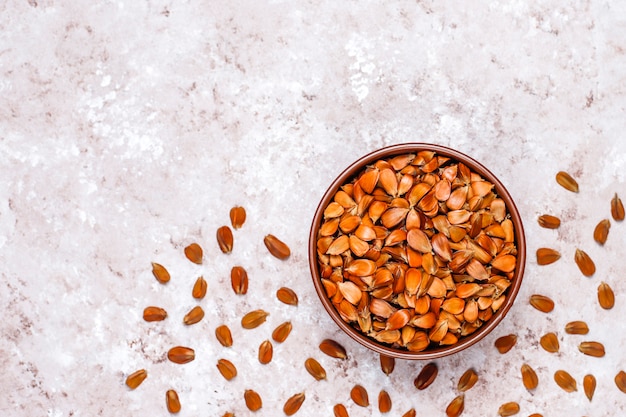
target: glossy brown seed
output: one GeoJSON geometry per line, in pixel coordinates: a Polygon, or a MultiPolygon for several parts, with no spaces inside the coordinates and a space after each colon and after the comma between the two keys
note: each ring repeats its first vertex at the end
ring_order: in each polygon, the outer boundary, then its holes
{"type": "Polygon", "coordinates": [[[235,206],[230,209],[229,215],[231,222],[231,224],[234,229],[240,229],[245,222],[246,218],[246,212],[244,208],[240,206],[235,206]]]}
{"type": "Polygon", "coordinates": [[[599,222],[596,226],[594,230],[593,237],[595,241],[601,245],[604,245],[607,240],[611,224],[608,219],[604,219],[599,222]]]}
{"type": "Polygon", "coordinates": [[[621,200],[618,196],[619,195],[615,194],[611,201],[611,212],[613,219],[617,221],[621,221],[624,220],[625,216],[625,212],[623,204],[621,200]]]}
{"type": "Polygon", "coordinates": [[[446,408],[446,413],[447,417],[459,417],[463,413],[464,409],[464,394],[461,394],[453,399],[446,408]]]}
{"type": "Polygon", "coordinates": [[[613,308],[615,301],[615,296],[613,291],[611,287],[605,282],[600,282],[602,283],[598,286],[597,295],[600,306],[604,309],[609,309],[613,308]]]}
{"type": "Polygon", "coordinates": [[[598,342],[592,341],[586,341],[580,343],[578,347],[580,352],[586,355],[594,357],[601,357],[605,356],[605,350],[604,345],[598,342]]]}
{"type": "Polygon", "coordinates": [[[563,370],[557,370],[554,375],[554,379],[558,386],[562,388],[565,392],[572,392],[577,391],[577,385],[575,379],[567,372],[563,370]]]}
{"type": "Polygon", "coordinates": [[[544,228],[553,229],[555,229],[559,227],[561,222],[559,218],[555,216],[546,214],[539,216],[538,221],[539,225],[544,228]]]}
{"type": "Polygon", "coordinates": [[[517,336],[513,334],[502,336],[496,340],[494,344],[499,353],[503,354],[508,352],[515,345],[517,340],[517,336]]]}
{"type": "Polygon", "coordinates": [[[347,354],[345,348],[335,341],[331,339],[326,339],[321,342],[319,346],[320,350],[329,356],[336,358],[343,359],[347,359],[347,354]]]}
{"type": "Polygon", "coordinates": [[[433,383],[437,376],[438,372],[438,368],[436,363],[432,362],[425,365],[415,379],[414,382],[415,387],[419,390],[424,390],[433,383]]]}
{"type": "Polygon", "coordinates": [[[220,344],[225,347],[231,347],[233,343],[232,335],[230,330],[228,326],[224,325],[221,325],[216,328],[215,333],[217,339],[220,344]]]}
{"type": "Polygon", "coordinates": [[[166,404],[167,408],[170,413],[178,413],[181,409],[181,405],[177,392],[171,389],[166,392],[166,404]]]}
{"type": "Polygon", "coordinates": [[[556,179],[557,183],[567,190],[573,192],[578,193],[579,189],[578,183],[571,176],[571,175],[563,171],[561,171],[556,174],[556,179]]]}
{"type": "Polygon", "coordinates": [[[347,410],[343,404],[336,404],[333,408],[334,416],[337,417],[349,417],[347,410]]]}
{"type": "Polygon", "coordinates": [[[508,402],[503,404],[499,407],[498,414],[499,416],[504,417],[511,416],[517,414],[520,410],[519,404],[516,402],[508,402]]]}
{"type": "Polygon", "coordinates": [[[619,390],[623,392],[624,393],[626,393],[626,373],[622,370],[620,370],[616,375],[614,379],[614,381],[619,390]]]}
{"type": "Polygon", "coordinates": [[[589,329],[587,325],[584,321],[573,321],[566,324],[565,329],[566,333],[571,334],[583,335],[588,333],[589,329]]]}
{"type": "Polygon", "coordinates": [[[474,369],[470,368],[470,369],[466,370],[460,378],[457,385],[457,390],[461,392],[466,392],[474,386],[478,380],[478,375],[474,369]]]}
{"type": "Polygon", "coordinates": [[[221,417],[235,417],[234,413],[228,412],[226,413],[221,417]]]}
{"type": "Polygon", "coordinates": [[[530,297],[529,301],[532,306],[536,309],[542,312],[546,313],[551,312],[554,308],[554,303],[552,299],[543,295],[535,294],[530,297]]]}
{"type": "Polygon", "coordinates": [[[289,398],[285,403],[283,407],[284,413],[288,416],[295,414],[301,407],[305,399],[305,395],[303,391],[294,395],[289,398]]]}
{"type": "Polygon", "coordinates": [[[273,355],[273,347],[272,343],[268,340],[264,340],[259,347],[258,354],[258,358],[260,363],[263,364],[267,364],[271,362],[273,355]]]}
{"type": "Polygon", "coordinates": [[[291,289],[286,287],[282,287],[277,290],[276,295],[279,301],[289,305],[298,306],[298,298],[296,293],[291,289]]]}
{"type": "Polygon", "coordinates": [[[196,299],[202,299],[205,297],[207,290],[208,285],[207,284],[206,280],[201,276],[199,277],[198,277],[192,289],[192,297],[196,299]]]}
{"type": "Polygon", "coordinates": [[[357,384],[352,388],[350,392],[350,396],[354,403],[362,407],[365,407],[369,406],[369,401],[368,394],[365,388],[361,385],[357,384]]]}
{"type": "Polygon", "coordinates": [[[384,390],[381,390],[378,396],[378,401],[379,411],[382,413],[387,413],[391,410],[392,406],[392,402],[391,398],[388,393],[384,390]]]}
{"type": "Polygon", "coordinates": [[[159,264],[155,262],[151,263],[152,267],[152,271],[154,276],[157,280],[159,283],[163,284],[167,283],[170,279],[170,275],[166,268],[159,264]]]}
{"type": "Polygon", "coordinates": [[[241,321],[242,327],[246,329],[253,329],[259,326],[265,322],[269,313],[261,309],[257,309],[259,310],[254,310],[244,315],[241,321]]]}
{"type": "Polygon", "coordinates": [[[184,325],[192,325],[197,323],[201,321],[205,314],[203,309],[199,306],[197,306],[193,308],[184,316],[183,321],[184,325]]]}
{"type": "Polygon", "coordinates": [[[538,265],[548,265],[553,263],[560,259],[561,255],[559,251],[549,248],[539,248],[536,252],[536,256],[538,265]]]}
{"type": "Polygon", "coordinates": [[[596,387],[596,379],[593,375],[589,374],[583,378],[583,386],[585,395],[588,399],[591,402],[594,395],[596,387]]]}
{"type": "Polygon", "coordinates": [[[219,359],[216,366],[217,366],[218,370],[223,377],[227,380],[231,380],[237,376],[237,370],[234,364],[230,361],[226,359],[219,359]]]}
{"type": "Polygon", "coordinates": [[[322,365],[318,361],[313,358],[308,358],[305,362],[305,368],[309,373],[312,376],[317,380],[321,380],[326,379],[326,372],[322,365]]]}
{"type": "Polygon", "coordinates": [[[144,309],[143,315],[143,319],[148,322],[160,321],[164,320],[167,316],[167,312],[162,308],[153,306],[149,306],[144,309]]]}
{"type": "Polygon", "coordinates": [[[244,393],[244,398],[247,408],[252,411],[257,411],[262,408],[262,400],[260,396],[256,391],[250,389],[246,389],[244,393]]]}
{"type": "Polygon", "coordinates": [[[576,249],[575,255],[574,259],[581,272],[585,276],[590,277],[595,273],[596,269],[595,265],[593,261],[587,253],[580,249],[576,249]]]}
{"type": "Polygon", "coordinates": [[[223,253],[227,254],[232,252],[234,241],[234,239],[231,228],[227,226],[222,226],[217,229],[216,236],[217,241],[220,249],[223,253]]]}
{"type": "Polygon", "coordinates": [[[379,356],[381,368],[383,372],[387,375],[390,375],[393,371],[395,367],[395,360],[393,357],[382,354],[379,355],[379,356]]]}
{"type": "Polygon", "coordinates": [[[170,361],[179,364],[185,364],[194,360],[195,358],[195,353],[193,349],[186,347],[181,346],[172,347],[168,352],[167,356],[170,361]]]}
{"type": "Polygon", "coordinates": [[[275,342],[279,343],[283,343],[287,338],[292,330],[292,326],[291,322],[285,322],[276,327],[272,333],[272,338],[275,342]]]}
{"type": "Polygon", "coordinates": [[[264,243],[270,253],[275,257],[282,260],[286,260],[290,255],[290,250],[288,246],[283,242],[273,235],[269,234],[264,237],[264,243]]]}
{"type": "Polygon", "coordinates": [[[196,264],[202,264],[203,258],[203,251],[201,247],[196,243],[192,243],[183,249],[186,257],[192,262],[196,264]]]}
{"type": "Polygon", "coordinates": [[[558,339],[555,333],[550,332],[540,337],[540,344],[545,351],[552,353],[558,352],[560,347],[558,339]]]}
{"type": "Polygon", "coordinates": [[[235,266],[231,268],[231,287],[236,295],[243,295],[247,293],[248,289],[248,281],[249,283],[247,272],[243,267],[239,266],[235,266]]]}
{"type": "Polygon", "coordinates": [[[531,390],[535,389],[538,385],[538,377],[535,371],[527,364],[523,364],[521,367],[521,371],[522,379],[523,384],[527,390],[531,390]]]}
{"type": "Polygon", "coordinates": [[[147,372],[145,369],[141,369],[134,372],[127,377],[125,382],[127,386],[131,389],[136,389],[147,377],[147,372]]]}

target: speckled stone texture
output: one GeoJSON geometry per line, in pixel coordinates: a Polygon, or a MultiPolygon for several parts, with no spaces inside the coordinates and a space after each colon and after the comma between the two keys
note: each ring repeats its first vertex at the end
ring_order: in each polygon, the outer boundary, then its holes
{"type": "Polygon", "coordinates": [[[626,95],[626,3],[618,1],[497,1],[486,3],[415,1],[105,1],[7,0],[0,5],[0,248],[1,271],[0,412],[3,416],[166,416],[165,390],[177,389],[182,403],[181,416],[251,415],[243,401],[244,389],[257,389],[265,405],[254,415],[279,416],[285,399],[303,390],[307,397],[297,416],[331,416],[333,404],[344,403],[353,417],[378,415],[377,396],[382,388],[390,393],[395,417],[414,407],[418,416],[439,416],[456,394],[456,381],[469,366],[476,369],[480,381],[467,393],[464,416],[496,416],[500,403],[518,401],[521,416],[617,416],[626,414],[626,398],[612,380],[625,365],[624,224],[614,222],[604,248],[591,239],[594,226],[609,215],[609,201],[615,192],[626,198],[626,142],[624,138],[626,95]],[[399,361],[389,378],[380,371],[378,357],[339,332],[318,301],[308,272],[307,245],[310,222],[320,198],[334,177],[358,157],[388,144],[421,141],[453,147],[477,159],[504,181],[525,221],[529,259],[518,301],[498,329],[468,351],[438,360],[439,376],[427,390],[417,392],[412,381],[425,363],[399,361]],[[235,235],[234,252],[222,255],[214,235],[218,227],[227,223],[231,206],[244,205],[249,219],[235,235]],[[274,345],[274,361],[260,366],[256,350],[278,324],[290,319],[294,330],[285,343],[274,345]],[[201,324],[183,326],[182,316],[196,304],[190,289],[199,274],[208,279],[209,295],[200,302],[207,314],[201,324]],[[271,232],[290,245],[293,254],[286,262],[270,257],[261,241],[271,232]],[[244,265],[251,281],[247,296],[236,296],[230,287],[230,267],[244,265]],[[329,336],[346,346],[350,359],[341,362],[321,354],[316,345],[329,336]],[[171,364],[164,354],[175,344],[194,347],[197,360],[186,365],[171,364]],[[585,249],[597,263],[596,275],[585,279],[573,263],[575,248],[585,249]],[[244,313],[260,307],[270,312],[267,322],[255,330],[243,330],[238,322],[244,313]],[[605,280],[616,292],[616,306],[607,312],[597,305],[596,288],[605,280]],[[568,370],[579,383],[579,392],[565,393],[552,380],[557,369],[568,370]],[[563,258],[551,266],[537,266],[533,252],[543,246],[560,250],[563,258]],[[583,339],[604,342],[607,354],[603,359],[584,356],[576,348],[583,339]],[[568,170],[580,183],[580,194],[564,191],[553,179],[558,170],[568,170]],[[529,363],[539,375],[539,388],[529,393],[521,384],[520,365],[529,363]],[[369,391],[371,405],[365,410],[352,403],[348,391],[359,382],[369,391]],[[316,357],[327,370],[328,380],[317,382],[303,368],[307,357],[316,357]],[[162,323],[144,323],[141,311],[150,304],[165,308],[170,316],[162,323]],[[549,295],[557,305],[546,315],[527,305],[533,293],[549,295]],[[204,264],[198,267],[184,258],[183,247],[197,241],[205,250],[204,264]],[[279,303],[274,294],[281,285],[293,288],[301,299],[297,308],[279,303]],[[219,357],[234,361],[239,376],[227,383],[214,367],[219,357]],[[558,333],[561,353],[551,354],[539,347],[539,337],[550,331],[558,333]],[[518,344],[503,356],[492,346],[496,337],[517,333],[518,344]],[[148,379],[133,392],[124,385],[125,376],[140,368],[148,369],[148,379]],[[586,320],[591,330],[587,336],[565,335],[564,325],[571,320],[586,320]],[[223,349],[213,335],[219,324],[230,325],[235,343],[223,349]],[[167,286],[155,282],[149,263],[162,263],[173,275],[167,286]],[[559,230],[540,229],[535,219],[544,212],[561,217],[559,230]],[[599,382],[591,404],[582,393],[582,378],[592,372],[599,382]]]}

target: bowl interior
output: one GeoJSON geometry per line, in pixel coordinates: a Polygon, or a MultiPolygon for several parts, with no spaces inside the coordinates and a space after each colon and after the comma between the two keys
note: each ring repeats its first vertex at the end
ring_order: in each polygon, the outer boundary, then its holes
{"type": "Polygon", "coordinates": [[[526,258],[526,248],[524,231],[520,215],[510,194],[501,182],[483,165],[466,155],[453,149],[437,145],[424,143],[407,143],[383,148],[364,156],[345,169],[332,183],[323,196],[316,210],[311,226],[309,240],[309,264],[314,285],[317,293],[325,309],[336,324],[354,340],[372,350],[382,354],[404,359],[432,359],[452,354],[463,350],[476,343],[492,331],[503,319],[513,304],[522,282],[526,258]],[[332,200],[334,195],[341,186],[347,183],[357,175],[367,166],[381,159],[385,159],[395,156],[420,151],[432,151],[467,165],[472,171],[494,184],[495,192],[505,203],[515,229],[515,242],[517,249],[517,257],[515,270],[511,285],[507,290],[505,302],[480,328],[470,335],[461,338],[454,344],[446,346],[430,347],[420,352],[414,352],[382,344],[358,331],[343,320],[327,295],[322,283],[317,257],[317,241],[318,231],[322,223],[324,210],[332,200]]]}

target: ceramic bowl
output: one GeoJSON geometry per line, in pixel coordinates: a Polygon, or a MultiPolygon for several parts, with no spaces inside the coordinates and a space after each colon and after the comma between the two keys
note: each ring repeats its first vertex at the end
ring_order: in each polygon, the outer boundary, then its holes
{"type": "MultiPolygon", "coordinates": [[[[330,185],[319,203],[311,225],[308,250],[310,269],[314,286],[324,308],[339,328],[358,343],[378,353],[402,359],[433,359],[460,352],[474,345],[494,330],[503,319],[514,303],[522,282],[526,257],[526,246],[522,221],[511,195],[497,177],[479,162],[459,151],[438,145],[423,143],[408,143],[381,148],[360,158],[345,169],[330,185]],[[329,268],[321,263],[318,256],[318,240],[321,226],[325,220],[324,212],[340,189],[353,181],[369,167],[381,160],[387,160],[400,155],[428,155],[433,151],[444,162],[438,170],[452,164],[462,163],[473,172],[494,185],[492,192],[505,203],[507,216],[512,222],[514,233],[514,244],[517,250],[514,270],[504,273],[496,268],[494,274],[506,276],[510,281],[510,286],[504,290],[505,300],[493,314],[472,333],[464,336],[457,335],[459,340],[450,344],[430,343],[428,347],[420,351],[412,351],[398,343],[389,344],[380,342],[365,334],[355,322],[349,323],[344,320],[327,294],[327,290],[322,282],[322,274],[328,276],[329,268]]],[[[431,310],[438,316],[441,312],[441,306],[437,307],[431,303],[431,310]]],[[[416,178],[423,173],[418,165],[417,172],[411,168],[416,178]]],[[[464,274],[469,278],[466,271],[458,272],[457,268],[456,280],[464,274]]],[[[347,263],[358,257],[352,255],[344,259],[347,263]]],[[[452,278],[448,278],[448,294],[452,291],[449,287],[452,278]]],[[[444,207],[438,214],[445,214],[448,209],[444,207]]],[[[494,270],[488,262],[486,269],[490,271],[494,270]]],[[[397,309],[402,307],[389,303],[397,309]]],[[[340,268],[349,266],[344,263],[340,268]]],[[[340,275],[346,275],[345,269],[340,275]]],[[[463,208],[468,208],[467,202],[463,208]]],[[[479,283],[487,281],[473,281],[479,283]]],[[[408,196],[409,192],[402,196],[408,196]]],[[[471,239],[468,233],[467,239],[471,239]]]]}

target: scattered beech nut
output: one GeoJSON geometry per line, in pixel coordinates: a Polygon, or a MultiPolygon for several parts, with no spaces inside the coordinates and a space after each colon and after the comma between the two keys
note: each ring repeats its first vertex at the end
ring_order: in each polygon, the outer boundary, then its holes
{"type": "Polygon", "coordinates": [[[159,283],[163,284],[167,283],[170,279],[170,275],[166,268],[159,264],[153,262],[152,265],[152,271],[154,276],[157,280],[159,283]]]}
{"type": "Polygon", "coordinates": [[[539,248],[536,252],[537,261],[538,265],[547,265],[555,262],[560,259],[561,255],[558,251],[550,248],[539,248]]]}
{"type": "Polygon", "coordinates": [[[279,301],[289,305],[297,306],[298,302],[298,298],[296,294],[292,289],[286,287],[282,287],[277,290],[277,291],[276,295],[279,301]]]}
{"type": "Polygon", "coordinates": [[[201,247],[196,243],[192,243],[183,249],[186,257],[192,262],[196,264],[202,264],[203,256],[203,252],[201,247]]]}
{"type": "Polygon", "coordinates": [[[215,333],[217,339],[220,344],[225,347],[231,347],[233,343],[232,335],[230,330],[228,326],[224,325],[221,325],[216,328],[215,333]]]}
{"type": "Polygon", "coordinates": [[[589,374],[583,378],[583,385],[585,396],[587,397],[589,401],[592,401],[595,392],[596,386],[596,379],[593,375],[589,374]]]}
{"type": "Polygon", "coordinates": [[[242,327],[246,329],[253,329],[259,326],[266,321],[266,319],[269,313],[261,309],[255,310],[248,313],[242,318],[241,323],[242,327]]]}
{"type": "Polygon", "coordinates": [[[478,375],[474,369],[470,368],[461,376],[458,382],[457,386],[457,390],[461,392],[465,392],[470,389],[475,385],[478,380],[478,375]]]}
{"type": "Polygon", "coordinates": [[[245,222],[246,218],[246,212],[244,208],[240,206],[236,206],[231,209],[229,215],[231,222],[231,224],[234,229],[240,229],[245,222]]]}
{"type": "Polygon", "coordinates": [[[565,329],[566,333],[571,334],[584,335],[588,333],[589,329],[587,325],[584,321],[573,321],[566,324],[565,329]]]}
{"type": "Polygon", "coordinates": [[[179,346],[171,348],[168,352],[167,356],[170,361],[179,364],[185,364],[190,362],[195,359],[195,353],[193,349],[187,347],[179,346]]]}
{"type": "Polygon", "coordinates": [[[337,417],[349,417],[349,415],[346,408],[343,404],[336,404],[333,408],[334,416],[337,417]]]}
{"type": "Polygon", "coordinates": [[[551,332],[544,334],[540,339],[540,344],[545,351],[552,353],[556,353],[559,351],[560,347],[558,339],[555,333],[551,332]]]}
{"type": "Polygon", "coordinates": [[[193,308],[184,316],[183,323],[186,325],[192,325],[197,323],[201,321],[205,314],[203,309],[199,306],[197,306],[193,308]]]}
{"type": "Polygon", "coordinates": [[[322,365],[318,361],[313,358],[308,358],[305,362],[305,368],[309,374],[317,380],[321,380],[326,379],[326,372],[322,365]]]}
{"type": "Polygon", "coordinates": [[[253,411],[257,411],[262,408],[262,400],[259,394],[255,391],[251,389],[247,389],[244,393],[244,400],[246,405],[249,410],[253,411]]]}
{"type": "Polygon", "coordinates": [[[258,352],[258,359],[261,364],[267,364],[271,362],[273,355],[273,346],[270,340],[265,340],[260,344],[258,352]]]}
{"type": "Polygon", "coordinates": [[[437,365],[433,362],[432,362],[425,365],[420,372],[414,381],[415,387],[419,390],[424,390],[433,383],[436,378],[438,373],[438,369],[437,365]]]}
{"type": "Polygon", "coordinates": [[[522,381],[524,386],[527,390],[531,390],[535,389],[538,385],[538,378],[536,372],[527,364],[523,364],[521,368],[522,381]]]}
{"type": "Polygon", "coordinates": [[[166,392],[166,404],[167,408],[170,413],[177,413],[181,410],[181,406],[177,392],[171,389],[166,392]]]}
{"type": "Polygon", "coordinates": [[[587,253],[580,249],[576,249],[575,256],[574,258],[577,265],[584,276],[588,277],[592,276],[595,272],[596,268],[594,263],[587,253]]]}
{"type": "Polygon", "coordinates": [[[516,402],[508,402],[503,404],[499,407],[498,414],[499,416],[504,417],[512,416],[516,414],[520,411],[520,407],[518,403],[516,402]]]}
{"type": "Polygon", "coordinates": [[[230,227],[226,226],[222,226],[217,229],[216,236],[219,248],[223,253],[227,254],[231,252],[233,248],[234,238],[230,227]]]}
{"type": "Polygon", "coordinates": [[[144,320],[148,322],[161,321],[167,317],[167,313],[164,309],[159,307],[149,306],[144,309],[143,316],[144,320]]]}
{"type": "Polygon", "coordinates": [[[559,218],[555,216],[546,214],[543,215],[542,215],[538,218],[538,222],[540,226],[548,229],[555,229],[559,227],[561,222],[559,218]]]}
{"type": "Polygon", "coordinates": [[[361,385],[358,384],[354,386],[350,392],[350,396],[354,403],[362,407],[366,407],[369,406],[369,401],[368,394],[365,388],[361,385]]]}
{"type": "Polygon", "coordinates": [[[600,305],[603,309],[609,309],[613,308],[615,301],[615,296],[613,291],[611,287],[605,282],[601,282],[598,288],[597,293],[598,301],[600,305]]]}
{"type": "Polygon", "coordinates": [[[242,295],[247,293],[248,287],[248,276],[246,271],[243,267],[239,266],[234,266],[231,270],[231,286],[235,294],[242,295]]]}
{"type": "Polygon", "coordinates": [[[594,229],[593,236],[594,239],[598,244],[603,245],[606,243],[608,236],[611,224],[608,219],[604,219],[599,222],[594,229]]]}
{"type": "Polygon", "coordinates": [[[319,346],[320,350],[329,356],[340,359],[347,359],[347,354],[345,348],[335,341],[330,339],[326,339],[321,342],[319,346]]]}
{"type": "Polygon", "coordinates": [[[226,380],[230,381],[237,376],[237,370],[234,364],[230,361],[226,359],[219,359],[216,365],[220,373],[226,380]]]}
{"type": "Polygon", "coordinates": [[[202,277],[198,277],[192,289],[192,297],[196,299],[202,299],[205,297],[207,290],[207,283],[205,279],[201,276],[202,277]]]}
{"type": "Polygon", "coordinates": [[[511,348],[515,345],[517,340],[517,336],[513,334],[509,334],[501,337],[496,340],[494,344],[497,350],[502,354],[506,353],[511,350],[511,348]]]}
{"type": "Polygon", "coordinates": [[[395,367],[395,360],[393,357],[382,354],[379,355],[379,356],[381,368],[383,372],[387,375],[390,375],[393,371],[395,367]]]}
{"type": "Polygon", "coordinates": [[[546,296],[537,294],[535,294],[530,297],[529,301],[532,306],[539,311],[544,312],[542,313],[547,313],[551,312],[554,308],[554,304],[553,300],[546,296]]]}
{"type": "Polygon", "coordinates": [[[278,343],[282,343],[286,340],[290,333],[292,329],[292,325],[291,322],[285,322],[276,327],[272,333],[272,339],[278,343]]]}
{"type": "Polygon", "coordinates": [[[572,192],[579,193],[579,188],[578,183],[571,176],[571,175],[564,171],[561,171],[556,174],[556,179],[557,183],[567,190],[572,192]]]}
{"type": "Polygon", "coordinates": [[[302,392],[293,395],[286,401],[283,407],[283,412],[288,416],[295,414],[299,410],[303,403],[305,399],[305,394],[302,392]]]}
{"type": "Polygon", "coordinates": [[[134,372],[127,377],[125,382],[128,387],[133,390],[137,388],[147,377],[147,372],[145,369],[141,369],[134,372]]]}
{"type": "Polygon", "coordinates": [[[283,242],[273,235],[269,234],[264,237],[264,243],[270,253],[275,257],[282,260],[286,260],[290,255],[290,250],[288,246],[283,242]]]}
{"type": "Polygon", "coordinates": [[[594,357],[603,357],[605,354],[605,350],[604,345],[598,342],[592,341],[588,341],[579,343],[579,351],[586,355],[594,357]]]}
{"type": "Polygon", "coordinates": [[[560,387],[565,391],[570,393],[576,391],[577,391],[577,387],[576,380],[567,372],[563,370],[557,370],[554,375],[554,379],[558,386],[560,387]]]}
{"type": "Polygon", "coordinates": [[[446,413],[447,417],[459,417],[463,413],[464,409],[464,394],[461,394],[453,399],[446,408],[446,413]]]}
{"type": "Polygon", "coordinates": [[[380,413],[387,413],[391,411],[392,405],[392,401],[390,395],[385,390],[381,390],[379,393],[378,398],[378,405],[380,413]]]}

